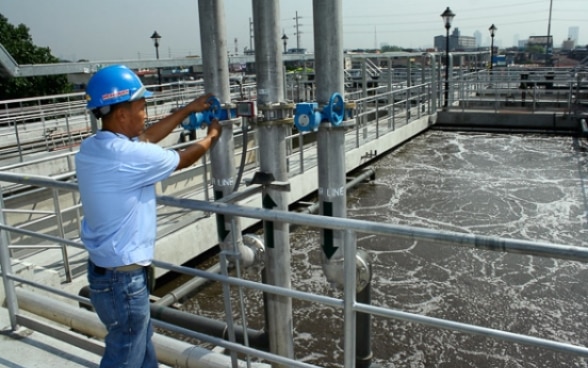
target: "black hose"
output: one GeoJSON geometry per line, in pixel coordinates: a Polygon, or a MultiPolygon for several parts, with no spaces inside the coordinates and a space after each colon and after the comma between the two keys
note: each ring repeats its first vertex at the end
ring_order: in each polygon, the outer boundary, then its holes
{"type": "Polygon", "coordinates": [[[247,119],[242,119],[242,128],[243,140],[242,144],[243,146],[241,160],[238,174],[233,191],[234,193],[238,190],[242,177],[246,160],[247,147],[248,139],[248,130],[247,119]]]}

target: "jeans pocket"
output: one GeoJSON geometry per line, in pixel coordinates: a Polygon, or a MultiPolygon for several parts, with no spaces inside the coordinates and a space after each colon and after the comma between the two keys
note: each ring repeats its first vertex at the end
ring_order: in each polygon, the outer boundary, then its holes
{"type": "Polygon", "coordinates": [[[104,284],[100,283],[97,285],[90,285],[90,298],[96,312],[100,319],[107,329],[110,329],[116,326],[118,322],[115,311],[116,311],[115,298],[113,288],[104,284]]]}
{"type": "Polygon", "coordinates": [[[140,298],[144,298],[146,293],[148,299],[148,293],[146,276],[145,272],[129,275],[128,285],[127,283],[126,290],[127,298],[131,299],[140,298]]]}

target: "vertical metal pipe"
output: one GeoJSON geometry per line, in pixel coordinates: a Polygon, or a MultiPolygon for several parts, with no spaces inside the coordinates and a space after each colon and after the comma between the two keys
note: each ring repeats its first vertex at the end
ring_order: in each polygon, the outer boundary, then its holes
{"type": "MultiPolygon", "coordinates": [[[[342,0],[313,0],[313,16],[317,97],[317,102],[321,105],[327,104],[332,94],[336,92],[343,93],[344,83],[342,35],[342,0]]],[[[319,128],[317,137],[318,157],[319,186],[318,190],[321,215],[346,218],[346,193],[345,189],[346,179],[345,152],[345,127],[334,127],[329,123],[322,123],[319,128]]],[[[344,232],[326,229],[322,233],[321,243],[323,247],[323,254],[327,260],[334,256],[336,251],[342,253],[343,238],[344,232]]],[[[366,70],[364,59],[363,67],[364,75],[366,70]]]]}
{"type": "MultiPolygon", "coordinates": [[[[345,366],[355,367],[355,359],[363,364],[371,364],[371,343],[369,337],[361,336],[356,340],[355,328],[356,318],[353,308],[355,296],[348,295],[356,292],[356,269],[355,234],[349,231],[325,229],[321,232],[322,255],[324,262],[323,267],[327,279],[332,283],[345,283],[345,366]],[[337,271],[344,271],[342,277],[337,271]],[[361,351],[362,357],[355,357],[361,351]]],[[[342,27],[342,0],[313,0],[313,16],[316,71],[317,102],[321,105],[327,104],[332,94],[336,92],[343,94],[344,86],[342,27]]],[[[317,138],[318,154],[319,192],[320,215],[346,218],[346,174],[345,151],[345,126],[334,127],[329,123],[322,123],[319,128],[317,138]]],[[[369,315],[362,319],[361,331],[369,333],[371,321],[369,315]]]]}
{"type": "MultiPolygon", "coordinates": [[[[355,319],[356,319],[356,337],[356,368],[369,368],[372,364],[373,354],[371,348],[371,315],[367,313],[357,312],[355,319]]],[[[368,283],[361,291],[357,292],[356,298],[357,302],[365,304],[371,304],[371,282],[368,283]]],[[[371,263],[368,264],[370,268],[369,272],[370,276],[372,274],[371,263]]]]}
{"type": "MultiPolygon", "coordinates": [[[[230,104],[230,89],[228,65],[227,44],[224,5],[224,0],[199,0],[198,4],[202,52],[204,86],[206,91],[212,93],[224,104],[230,104]]],[[[236,173],[233,152],[234,154],[233,122],[230,120],[222,122],[223,132],[220,138],[210,152],[212,167],[212,180],[215,199],[219,199],[231,193],[235,187],[236,173]]],[[[237,242],[236,247],[241,251],[240,259],[246,267],[254,263],[254,254],[250,249],[243,246],[240,221],[236,220],[236,225],[233,229],[231,225],[232,220],[231,216],[217,215],[217,230],[221,247],[225,249],[231,249],[230,244],[235,238],[237,242]],[[231,228],[236,232],[235,237],[231,236],[231,228]]]]}
{"type": "MultiPolygon", "coordinates": [[[[288,181],[286,158],[286,138],[291,130],[291,124],[279,124],[275,122],[284,119],[288,112],[278,106],[284,102],[283,73],[283,65],[280,41],[280,21],[279,2],[274,0],[252,0],[253,9],[258,107],[265,115],[260,119],[258,132],[260,159],[260,172],[271,173],[277,181],[288,181]]],[[[264,221],[265,247],[265,261],[264,280],[269,284],[291,289],[291,276],[290,265],[291,259],[289,239],[289,224],[285,223],[264,221]]],[[[268,332],[271,352],[286,357],[294,358],[293,337],[292,306],[291,298],[266,293],[266,327],[268,332]]],[[[264,207],[288,211],[288,193],[265,186],[262,193],[264,207]]]]}

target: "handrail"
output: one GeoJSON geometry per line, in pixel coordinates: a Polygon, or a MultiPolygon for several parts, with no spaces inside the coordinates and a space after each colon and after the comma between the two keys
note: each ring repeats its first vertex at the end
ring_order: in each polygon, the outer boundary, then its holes
{"type": "MultiPolygon", "coordinates": [[[[277,210],[251,208],[234,204],[213,202],[164,196],[158,196],[158,203],[183,209],[281,222],[324,229],[343,230],[352,235],[358,233],[394,236],[415,240],[432,240],[452,246],[533,255],[584,262],[588,262],[588,248],[541,242],[502,238],[427,229],[401,225],[377,223],[371,221],[296,213],[277,210]]],[[[153,262],[158,267],[231,285],[327,305],[342,310],[347,314],[361,312],[396,319],[513,342],[579,355],[584,357],[588,357],[588,348],[580,346],[458,322],[364,304],[342,299],[330,297],[269,285],[225,275],[184,267],[156,260],[153,262]]],[[[231,343],[175,327],[168,326],[163,322],[158,325],[173,328],[180,332],[232,349],[238,349],[251,355],[270,360],[276,359],[270,355],[248,348],[241,348],[231,343]]],[[[73,189],[75,185],[37,176],[29,180],[18,175],[0,173],[0,180],[11,180],[21,182],[31,182],[51,189],[64,188],[73,189]]],[[[40,237],[81,248],[81,243],[45,234],[41,234],[0,224],[0,229],[40,237]]],[[[49,287],[13,275],[9,268],[3,268],[1,277],[39,287],[45,290],[56,291],[49,287]]],[[[355,340],[354,326],[344,330],[345,345],[349,347],[355,340]]],[[[346,259],[355,259],[354,242],[345,242],[345,254],[350,256],[346,259]]],[[[355,279],[353,274],[345,279],[345,289],[350,288],[355,279]]],[[[354,262],[347,262],[347,272],[355,272],[354,262]]],[[[60,291],[59,295],[69,295],[60,291]]],[[[77,301],[80,297],[71,297],[77,301]]],[[[8,244],[0,244],[4,248],[8,244]]],[[[354,295],[346,294],[346,298],[354,295]]]]}

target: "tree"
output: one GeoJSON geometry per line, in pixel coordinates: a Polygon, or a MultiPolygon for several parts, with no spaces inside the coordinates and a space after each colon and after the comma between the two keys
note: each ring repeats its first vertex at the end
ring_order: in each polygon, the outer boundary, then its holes
{"type": "Polygon", "coordinates": [[[387,45],[383,45],[381,49],[382,52],[396,52],[403,51],[401,47],[392,45],[393,46],[387,45]]]}
{"type": "MultiPolygon", "coordinates": [[[[7,18],[0,14],[0,42],[11,55],[18,64],[37,64],[58,63],[59,59],[51,55],[50,48],[35,46],[29,33],[29,28],[22,24],[15,26],[9,23],[7,18]]],[[[37,77],[0,77],[0,100],[14,99],[27,97],[67,93],[72,91],[72,86],[68,82],[66,76],[41,76],[37,77]]]]}
{"type": "Polygon", "coordinates": [[[535,44],[531,44],[533,45],[528,45],[526,51],[532,54],[543,54],[545,53],[545,49],[544,46],[535,44]]]}

